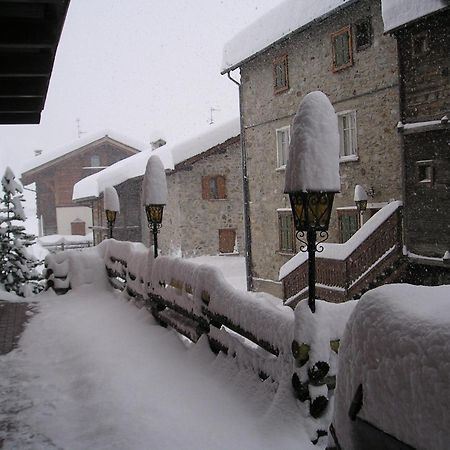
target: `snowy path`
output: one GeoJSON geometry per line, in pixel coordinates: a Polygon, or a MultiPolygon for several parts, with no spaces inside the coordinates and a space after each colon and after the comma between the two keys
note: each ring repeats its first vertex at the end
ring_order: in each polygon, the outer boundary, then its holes
{"type": "Polygon", "coordinates": [[[19,349],[0,357],[0,445],[5,449],[123,450],[152,449],[250,449],[301,449],[318,448],[311,445],[302,427],[300,414],[290,393],[273,395],[272,385],[259,382],[253,375],[238,370],[233,361],[211,353],[204,342],[188,347],[174,332],[157,326],[150,315],[145,310],[138,310],[116,293],[85,287],[61,297],[48,294],[40,297],[40,312],[33,317],[22,337],[19,349]]]}

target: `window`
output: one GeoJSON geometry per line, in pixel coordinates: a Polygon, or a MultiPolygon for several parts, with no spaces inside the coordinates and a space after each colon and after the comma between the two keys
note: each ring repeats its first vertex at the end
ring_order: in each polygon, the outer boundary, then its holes
{"type": "Polygon", "coordinates": [[[92,155],[91,158],[91,167],[99,167],[100,165],[100,159],[99,155],[92,155]]]}
{"type": "Polygon", "coordinates": [[[360,51],[365,49],[369,47],[372,43],[372,34],[373,36],[372,29],[371,19],[372,18],[368,17],[360,21],[355,24],[355,37],[356,51],[360,51]]]}
{"type": "Polygon", "coordinates": [[[279,251],[286,253],[295,253],[295,233],[293,216],[291,210],[282,211],[280,210],[278,211],[279,233],[279,251]]]}
{"type": "Polygon", "coordinates": [[[206,176],[202,177],[202,198],[208,200],[223,199],[227,199],[226,188],[226,181],[224,176],[220,175],[214,176],[206,176]]]}
{"type": "Polygon", "coordinates": [[[344,210],[342,211],[338,210],[339,238],[340,243],[346,242],[351,237],[355,234],[358,229],[358,213],[356,209],[352,210],[344,210]]]}
{"type": "Polygon", "coordinates": [[[357,159],[357,142],[356,119],[356,111],[346,111],[338,113],[338,124],[340,139],[340,157],[341,161],[349,160],[353,160],[357,159]]]}
{"type": "Polygon", "coordinates": [[[287,90],[289,88],[288,75],[288,57],[289,56],[285,55],[279,58],[278,58],[273,61],[273,69],[274,89],[274,93],[280,93],[287,90]]]}
{"type": "Polygon", "coordinates": [[[276,135],[277,157],[277,168],[284,168],[286,165],[288,157],[289,146],[290,140],[290,125],[276,130],[276,135]]]}
{"type": "Polygon", "coordinates": [[[337,32],[332,34],[332,43],[333,65],[333,71],[338,71],[345,68],[350,66],[353,64],[352,53],[352,43],[350,30],[350,26],[347,26],[337,32]]]}
{"type": "Polygon", "coordinates": [[[421,161],[416,161],[416,174],[418,183],[423,185],[432,186],[434,182],[434,166],[432,160],[425,160],[421,161]]]}
{"type": "Polygon", "coordinates": [[[412,51],[414,56],[422,56],[428,52],[429,48],[429,40],[427,30],[412,36],[412,51]]]}

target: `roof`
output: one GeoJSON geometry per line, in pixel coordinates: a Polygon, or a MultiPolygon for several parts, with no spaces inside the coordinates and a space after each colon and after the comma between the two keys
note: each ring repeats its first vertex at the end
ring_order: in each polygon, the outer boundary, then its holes
{"type": "Polygon", "coordinates": [[[338,10],[358,0],[285,0],[239,33],[224,46],[221,74],[225,73],[235,69],[253,57],[269,48],[275,43],[284,40],[293,33],[309,26],[315,22],[319,22],[338,10]]]}
{"type": "Polygon", "coordinates": [[[450,7],[448,0],[382,0],[382,13],[385,32],[391,32],[403,26],[442,9],[450,7]]]}
{"type": "Polygon", "coordinates": [[[33,158],[23,165],[23,170],[22,177],[28,176],[30,172],[40,170],[60,161],[63,158],[68,156],[72,153],[81,151],[92,144],[106,140],[115,141],[116,143],[124,145],[129,148],[130,152],[133,153],[148,149],[150,146],[137,141],[110,130],[102,130],[75,141],[69,144],[52,151],[46,152],[45,151],[40,155],[33,158]]]}
{"type": "Polygon", "coordinates": [[[173,170],[176,165],[227,141],[229,138],[234,137],[240,134],[240,123],[239,119],[234,119],[219,125],[215,125],[209,130],[190,139],[172,144],[167,144],[154,150],[150,149],[145,150],[140,153],[120,161],[97,173],[89,176],[81,180],[75,184],[73,194],[73,200],[82,200],[96,198],[103,192],[104,188],[108,186],[116,186],[128,180],[144,175],[147,162],[151,155],[159,155],[166,170],[173,170]]]}
{"type": "Polygon", "coordinates": [[[0,124],[38,124],[43,110],[54,62],[56,51],[60,38],[70,0],[9,0],[11,1],[0,1],[0,124]]]}

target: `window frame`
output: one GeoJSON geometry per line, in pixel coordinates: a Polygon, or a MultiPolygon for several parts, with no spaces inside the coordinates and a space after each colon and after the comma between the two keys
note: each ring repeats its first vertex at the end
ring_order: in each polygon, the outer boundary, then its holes
{"type": "Polygon", "coordinates": [[[218,175],[210,175],[201,177],[202,199],[205,200],[215,201],[218,200],[227,200],[226,177],[220,174],[218,175]],[[212,196],[211,183],[212,179],[216,184],[217,192],[217,196],[212,196]]]}
{"type": "Polygon", "coordinates": [[[278,251],[279,253],[291,255],[296,253],[296,242],[294,220],[292,212],[290,209],[277,209],[278,229],[278,238],[279,236],[278,251]],[[283,224],[283,219],[289,219],[290,227],[284,225],[288,224],[283,224]],[[284,232],[286,232],[286,236],[282,236],[284,232]],[[284,246],[285,241],[287,245],[284,246]]]}
{"type": "Polygon", "coordinates": [[[358,150],[357,127],[357,119],[356,110],[346,110],[344,111],[337,112],[339,137],[340,144],[339,153],[339,158],[340,162],[351,161],[358,160],[358,150]],[[350,137],[352,152],[348,154],[342,152],[345,146],[345,139],[344,135],[346,130],[350,130],[350,137]],[[350,117],[352,122],[353,126],[348,127],[344,128],[342,124],[342,117],[350,117]]]}
{"type": "Polygon", "coordinates": [[[416,172],[416,185],[421,186],[431,187],[434,185],[435,177],[434,160],[421,160],[415,162],[416,172]],[[429,176],[425,177],[421,175],[422,168],[429,169],[429,176]]]}
{"type": "Polygon", "coordinates": [[[352,26],[348,25],[331,34],[332,58],[332,71],[337,72],[352,66],[353,64],[353,52],[351,27],[352,26]],[[336,59],[337,55],[336,50],[336,38],[346,34],[348,38],[347,43],[348,41],[348,62],[338,65],[336,59]]]}
{"type": "Polygon", "coordinates": [[[371,16],[367,16],[367,17],[361,19],[356,22],[355,22],[354,26],[355,40],[355,50],[358,52],[362,51],[368,48],[372,45],[373,41],[373,33],[372,20],[371,16]],[[365,25],[366,23],[368,27],[368,42],[364,44],[360,45],[358,43],[358,38],[360,34],[360,33],[358,29],[365,25]]]}
{"type": "Polygon", "coordinates": [[[430,35],[427,29],[422,31],[415,34],[412,34],[411,39],[411,52],[413,57],[419,58],[429,53],[430,49],[430,35]],[[423,44],[421,49],[417,49],[416,44],[418,39],[422,39],[423,44]]]}
{"type": "Polygon", "coordinates": [[[289,148],[291,136],[290,129],[290,125],[282,127],[275,130],[276,147],[277,153],[277,170],[285,170],[288,157],[289,148]],[[279,134],[287,132],[287,150],[284,156],[282,148],[280,149],[279,139],[278,138],[279,134]],[[283,158],[279,157],[283,155],[283,158]]]}
{"type": "Polygon", "coordinates": [[[94,167],[96,168],[101,166],[101,160],[99,155],[98,154],[94,154],[90,156],[90,167],[94,167]],[[94,161],[95,159],[95,162],[98,162],[98,164],[95,164],[94,161]]]}
{"type": "Polygon", "coordinates": [[[278,57],[273,60],[272,73],[273,71],[273,84],[274,94],[279,94],[288,90],[289,88],[289,81],[288,58],[288,54],[283,55],[278,57]],[[284,78],[284,84],[278,86],[278,71],[277,69],[280,65],[284,78]]]}

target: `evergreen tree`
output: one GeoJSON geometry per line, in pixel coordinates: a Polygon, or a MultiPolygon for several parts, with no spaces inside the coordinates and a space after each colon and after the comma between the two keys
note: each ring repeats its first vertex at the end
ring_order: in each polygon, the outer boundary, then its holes
{"type": "Polygon", "coordinates": [[[27,247],[31,246],[35,240],[35,236],[25,232],[25,228],[22,224],[26,219],[22,204],[24,201],[22,191],[22,187],[15,179],[15,175],[8,166],[1,181],[3,192],[3,196],[0,200],[0,284],[3,284],[7,291],[13,291],[17,294],[25,297],[33,293],[39,292],[42,288],[39,284],[40,277],[36,269],[39,263],[35,258],[28,254],[27,247]]]}

